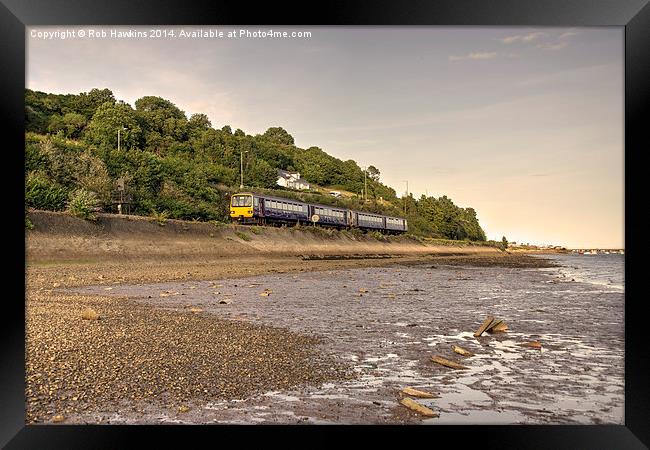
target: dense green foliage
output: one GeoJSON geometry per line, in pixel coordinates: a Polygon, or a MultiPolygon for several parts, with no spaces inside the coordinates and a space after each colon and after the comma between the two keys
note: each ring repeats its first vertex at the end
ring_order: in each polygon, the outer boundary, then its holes
{"type": "Polygon", "coordinates": [[[95,220],[96,218],[95,214],[100,209],[99,202],[96,192],[89,191],[83,188],[80,188],[70,193],[70,197],[67,208],[68,212],[77,217],[88,220],[95,220]]]}
{"type": "Polygon", "coordinates": [[[59,210],[75,208],[70,202],[91,201],[104,211],[116,211],[112,200],[118,179],[123,179],[128,195],[132,198],[131,213],[185,219],[228,221],[228,196],[239,188],[240,157],[244,167],[244,182],[246,189],[317,203],[343,206],[373,212],[408,216],[410,232],[416,235],[451,239],[486,240],[473,209],[456,207],[448,197],[398,198],[394,189],[381,183],[379,169],[370,165],[365,172],[353,160],[341,161],[317,147],[298,149],[292,136],[281,127],[271,127],[263,134],[252,136],[226,125],[215,129],[205,114],[194,114],[189,118],[173,103],[160,97],[146,96],[135,101],[135,108],[116,99],[109,89],[96,89],[77,95],[48,94],[27,89],[25,97],[26,144],[25,148],[26,206],[40,209],[59,210]],[[313,185],[349,192],[352,196],[336,198],[316,192],[283,191],[276,185],[277,169],[297,171],[313,185]],[[367,201],[363,201],[364,188],[367,192],[367,201]]]}

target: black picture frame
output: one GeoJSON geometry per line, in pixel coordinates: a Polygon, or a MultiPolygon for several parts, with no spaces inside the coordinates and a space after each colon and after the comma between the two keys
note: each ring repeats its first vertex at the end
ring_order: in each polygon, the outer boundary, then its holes
{"type": "Polygon", "coordinates": [[[270,444],[269,435],[300,445],[329,442],[339,444],[348,432],[363,433],[363,446],[384,442],[389,433],[409,444],[419,437],[424,445],[437,445],[449,438],[456,448],[471,444],[483,448],[552,448],[556,449],[601,448],[647,448],[650,443],[650,412],[647,330],[639,264],[647,247],[643,237],[642,208],[643,150],[648,148],[645,118],[650,104],[650,7],[647,0],[461,0],[392,2],[388,1],[331,1],[301,4],[268,2],[254,5],[236,1],[116,0],[0,0],[1,116],[8,129],[2,136],[3,156],[12,158],[3,173],[5,209],[6,243],[11,243],[5,273],[13,295],[5,295],[3,301],[4,320],[0,333],[3,348],[0,369],[0,444],[10,448],[117,448],[135,446],[138,438],[146,437],[150,446],[154,440],[164,444],[189,445],[188,436],[207,438],[212,445],[239,443],[248,446],[255,445],[251,439],[270,444]],[[25,309],[19,298],[25,294],[24,247],[19,237],[24,231],[24,173],[23,169],[25,61],[25,26],[48,25],[91,25],[190,25],[213,24],[324,25],[446,25],[485,26],[625,26],[625,274],[625,425],[545,426],[443,426],[421,427],[387,426],[369,428],[354,426],[249,427],[197,426],[25,426],[24,368],[25,309]],[[298,435],[314,440],[300,442],[298,435]]]}

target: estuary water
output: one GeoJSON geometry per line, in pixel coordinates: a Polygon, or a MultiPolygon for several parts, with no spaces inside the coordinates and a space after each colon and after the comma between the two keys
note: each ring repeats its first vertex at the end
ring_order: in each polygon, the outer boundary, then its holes
{"type": "Polygon", "coordinates": [[[591,284],[595,286],[609,288],[622,291],[624,290],[624,255],[620,254],[600,254],[590,255],[559,254],[555,255],[545,255],[545,258],[553,260],[561,264],[562,266],[559,271],[563,278],[579,282],[591,284]]]}

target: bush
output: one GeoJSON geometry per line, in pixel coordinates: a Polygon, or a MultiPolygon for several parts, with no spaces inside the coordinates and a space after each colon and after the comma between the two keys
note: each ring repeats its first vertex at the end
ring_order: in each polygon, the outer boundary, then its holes
{"type": "Polygon", "coordinates": [[[26,216],[25,217],[25,228],[28,230],[33,230],[34,228],[34,226],[31,220],[26,216]]]}
{"type": "Polygon", "coordinates": [[[33,172],[28,174],[25,185],[25,206],[44,210],[59,211],[64,209],[67,197],[67,193],[65,189],[60,186],[41,173],[33,172]]]}
{"type": "Polygon", "coordinates": [[[387,236],[378,231],[370,231],[372,232],[368,232],[368,235],[373,238],[380,241],[386,241],[388,240],[387,236]]]}
{"type": "Polygon", "coordinates": [[[169,216],[169,212],[165,210],[159,213],[154,209],[152,209],[151,212],[152,219],[160,226],[165,226],[169,216]]]}
{"type": "Polygon", "coordinates": [[[95,220],[97,216],[94,214],[100,210],[99,201],[95,193],[82,188],[74,191],[70,194],[70,198],[67,209],[69,213],[77,217],[87,220],[95,220]]]}
{"type": "Polygon", "coordinates": [[[249,241],[251,240],[250,236],[242,232],[236,231],[235,234],[241,239],[248,242],[249,241]]]}

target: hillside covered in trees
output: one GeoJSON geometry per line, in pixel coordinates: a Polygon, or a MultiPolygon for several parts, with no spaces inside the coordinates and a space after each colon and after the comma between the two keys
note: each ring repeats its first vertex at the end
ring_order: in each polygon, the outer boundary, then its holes
{"type": "Polygon", "coordinates": [[[363,210],[403,216],[405,210],[411,232],[418,235],[451,239],[486,240],[473,208],[459,208],[447,197],[398,198],[394,189],[381,183],[379,170],[372,166],[367,169],[367,201],[363,202],[364,172],[354,160],[341,161],[317,147],[303,149],[296,146],[293,137],[281,127],[270,127],[264,134],[250,135],[239,129],[234,131],[227,125],[215,129],[205,114],[194,114],[188,118],[176,105],[160,97],[146,96],[135,101],[135,107],[117,100],[109,89],[96,89],[80,94],[50,94],[27,89],[25,96],[25,185],[26,207],[56,211],[70,209],[116,211],[112,202],[118,178],[124,180],[126,189],[133,199],[131,213],[143,215],[163,214],[169,218],[228,221],[229,194],[239,190],[240,154],[244,155],[245,188],[313,202],[332,204],[363,210]],[[282,190],[276,185],[277,169],[297,171],[312,184],[358,194],[348,198],[335,198],[317,193],[282,190]]]}

